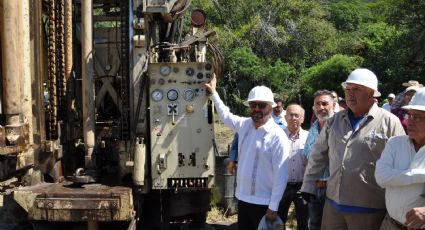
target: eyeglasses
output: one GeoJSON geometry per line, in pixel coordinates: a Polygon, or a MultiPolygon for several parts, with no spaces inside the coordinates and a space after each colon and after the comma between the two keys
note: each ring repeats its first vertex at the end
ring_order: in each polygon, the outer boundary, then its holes
{"type": "Polygon", "coordinates": [[[249,107],[252,109],[254,109],[258,107],[260,109],[265,109],[267,107],[268,103],[262,102],[249,102],[249,107]]]}
{"type": "Polygon", "coordinates": [[[408,118],[411,120],[419,122],[424,121],[425,121],[425,116],[421,116],[413,114],[408,114],[408,118]]]}
{"type": "Polygon", "coordinates": [[[300,119],[301,117],[301,115],[299,114],[286,114],[285,116],[290,119],[300,119]]]}

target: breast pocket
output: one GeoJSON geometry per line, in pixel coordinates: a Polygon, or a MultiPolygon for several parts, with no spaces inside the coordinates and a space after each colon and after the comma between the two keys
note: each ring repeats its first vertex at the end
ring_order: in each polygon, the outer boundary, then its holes
{"type": "Polygon", "coordinates": [[[367,144],[373,157],[377,160],[380,158],[381,154],[384,149],[388,139],[384,133],[382,132],[376,132],[372,131],[370,134],[365,137],[365,141],[367,144]]]}

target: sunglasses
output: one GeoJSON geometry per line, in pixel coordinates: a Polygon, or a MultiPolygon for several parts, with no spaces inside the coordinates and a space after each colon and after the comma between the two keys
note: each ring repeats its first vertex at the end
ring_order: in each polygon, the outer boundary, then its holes
{"type": "Polygon", "coordinates": [[[421,116],[413,114],[408,114],[408,118],[411,120],[418,122],[425,121],[425,116],[421,116]]]}
{"type": "Polygon", "coordinates": [[[265,109],[267,107],[268,103],[262,102],[249,102],[249,107],[252,109],[254,109],[258,107],[260,109],[265,109]]]}

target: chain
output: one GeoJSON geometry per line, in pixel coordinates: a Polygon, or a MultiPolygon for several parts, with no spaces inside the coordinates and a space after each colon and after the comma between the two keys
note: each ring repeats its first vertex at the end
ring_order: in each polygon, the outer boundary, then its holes
{"type": "Polygon", "coordinates": [[[57,79],[57,96],[59,113],[58,115],[60,120],[65,120],[67,107],[65,95],[66,95],[65,89],[66,91],[65,74],[66,76],[65,61],[65,30],[64,26],[65,22],[64,8],[64,0],[56,0],[56,26],[57,30],[56,32],[57,56],[57,60],[56,65],[57,69],[56,73],[57,79]]]}
{"type": "Polygon", "coordinates": [[[123,140],[128,140],[130,136],[129,111],[130,99],[129,92],[130,70],[130,49],[129,51],[130,43],[130,26],[129,22],[130,18],[129,11],[129,7],[131,1],[127,0],[121,0],[120,14],[121,18],[121,56],[120,60],[121,66],[121,86],[120,91],[122,108],[121,121],[121,135],[123,140]]]}
{"type": "Polygon", "coordinates": [[[56,81],[56,35],[55,12],[55,0],[51,0],[47,3],[49,3],[47,13],[48,11],[48,26],[47,30],[48,34],[48,61],[47,65],[48,69],[48,76],[47,83],[49,99],[49,103],[47,119],[48,124],[46,125],[47,131],[47,139],[54,140],[58,136],[57,131],[57,118],[56,81]]]}

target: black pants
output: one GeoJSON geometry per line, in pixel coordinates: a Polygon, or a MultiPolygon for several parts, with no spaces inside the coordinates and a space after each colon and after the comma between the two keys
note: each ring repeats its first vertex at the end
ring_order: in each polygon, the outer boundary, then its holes
{"type": "Polygon", "coordinates": [[[263,205],[252,204],[238,200],[238,229],[241,230],[257,230],[259,223],[262,218],[266,213],[269,206],[263,205]]]}
{"type": "Polygon", "coordinates": [[[308,228],[309,211],[308,207],[308,203],[303,199],[299,190],[300,190],[302,183],[300,182],[298,183],[288,183],[282,198],[280,202],[279,207],[278,213],[285,225],[286,223],[289,209],[291,202],[294,202],[297,222],[297,230],[307,230],[308,228]]]}

